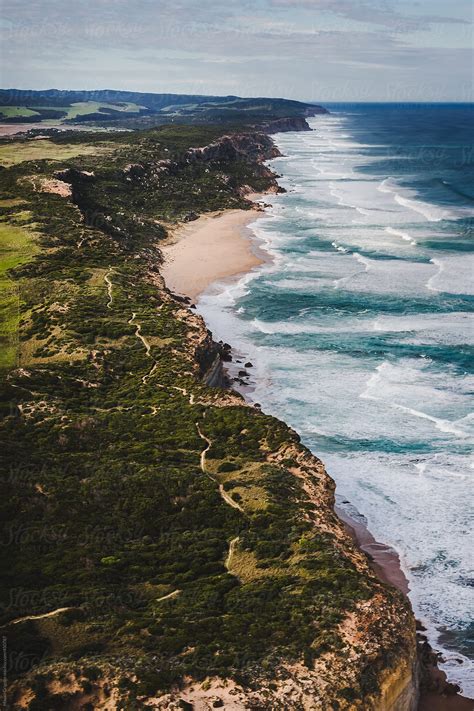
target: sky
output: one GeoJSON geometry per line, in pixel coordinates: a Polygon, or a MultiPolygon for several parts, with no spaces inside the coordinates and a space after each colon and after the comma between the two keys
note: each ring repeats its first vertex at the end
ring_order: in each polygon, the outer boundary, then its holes
{"type": "Polygon", "coordinates": [[[3,88],[116,89],[157,92],[253,96],[274,96],[313,101],[473,101],[472,0],[2,0],[0,28],[2,53],[0,81],[3,88]]]}

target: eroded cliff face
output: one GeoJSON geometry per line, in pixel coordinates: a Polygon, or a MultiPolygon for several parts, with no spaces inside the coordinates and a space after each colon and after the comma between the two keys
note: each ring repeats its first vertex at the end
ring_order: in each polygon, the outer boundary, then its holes
{"type": "Polygon", "coordinates": [[[198,160],[206,161],[225,160],[241,160],[262,162],[263,161],[281,155],[279,151],[269,136],[259,131],[247,133],[226,135],[221,137],[215,142],[203,147],[189,149],[184,156],[184,161],[191,162],[198,160]]]}
{"type": "Polygon", "coordinates": [[[388,669],[380,674],[380,691],[375,697],[372,702],[374,711],[416,711],[418,707],[419,695],[419,686],[417,661],[416,655],[405,660],[401,660],[399,665],[394,669],[388,669]]]}
{"type": "MultiPolygon", "coordinates": [[[[305,118],[301,117],[292,117],[286,118],[276,119],[260,125],[260,129],[268,134],[272,134],[281,132],[302,131],[310,131],[311,129],[305,118]]],[[[307,115],[313,115],[312,113],[307,115]]]]}

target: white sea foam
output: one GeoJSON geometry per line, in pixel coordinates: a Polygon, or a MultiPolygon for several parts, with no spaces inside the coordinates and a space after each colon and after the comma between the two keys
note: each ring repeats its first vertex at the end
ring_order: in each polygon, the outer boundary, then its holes
{"type": "Polygon", "coordinates": [[[336,250],[343,253],[347,253],[348,250],[342,246],[337,244],[337,242],[333,241],[331,244],[336,250]]]}
{"type": "Polygon", "coordinates": [[[466,620],[466,611],[472,610],[472,587],[468,587],[472,574],[472,562],[468,553],[462,560],[458,556],[458,550],[470,551],[469,539],[472,521],[461,513],[466,510],[465,501],[466,481],[449,473],[469,470],[469,463],[466,457],[452,454],[427,456],[420,462],[408,455],[381,456],[365,453],[348,457],[337,455],[325,455],[325,463],[329,473],[337,479],[339,493],[348,499],[365,514],[370,530],[378,540],[388,539],[399,553],[403,568],[410,581],[412,602],[432,641],[442,653],[446,661],[443,666],[450,680],[459,683],[469,696],[474,686],[473,662],[457,651],[447,649],[440,644],[439,632],[433,620],[452,630],[460,629],[459,620],[466,620]],[[457,527],[452,526],[452,510],[458,510],[457,527]],[[368,467],[372,473],[369,487],[366,474],[368,467]],[[446,483],[449,483],[449,499],[446,493],[446,483]]]}
{"type": "Polygon", "coordinates": [[[434,273],[434,268],[431,263],[417,262],[410,262],[402,260],[380,259],[371,259],[355,252],[350,255],[340,255],[332,253],[322,253],[320,259],[320,272],[326,272],[327,276],[334,274],[333,283],[334,288],[338,289],[350,287],[351,291],[377,294],[384,293],[400,294],[400,284],[403,284],[403,295],[424,295],[426,291],[426,283],[434,273]],[[363,267],[354,268],[354,260],[363,267]]]}
{"type": "Polygon", "coordinates": [[[448,211],[420,200],[409,199],[398,194],[395,194],[394,198],[397,203],[401,205],[417,212],[422,215],[428,220],[432,222],[438,222],[444,219],[448,219],[450,215],[448,211]]]}
{"type": "Polygon", "coordinates": [[[390,194],[394,192],[394,190],[393,183],[394,179],[390,177],[385,179],[384,179],[377,188],[378,191],[384,193],[388,193],[390,194]]]}
{"type": "Polygon", "coordinates": [[[474,330],[472,326],[472,315],[465,312],[448,312],[450,313],[432,314],[396,315],[380,315],[369,323],[374,331],[387,333],[394,332],[404,334],[399,337],[400,342],[415,343],[419,345],[437,343],[451,345],[474,345],[474,330]]]}
{"type": "Polygon", "coordinates": [[[374,262],[374,260],[370,260],[369,258],[363,256],[358,253],[354,253],[353,256],[356,260],[357,261],[364,266],[364,270],[367,271],[373,266],[374,262]]]}
{"type": "Polygon", "coordinates": [[[469,254],[465,255],[459,255],[440,258],[432,258],[431,262],[438,270],[430,277],[426,283],[426,288],[432,291],[459,294],[474,295],[474,259],[472,255],[469,254]]]}
{"type": "Polygon", "coordinates": [[[438,418],[418,410],[394,403],[393,406],[409,414],[432,422],[436,428],[445,433],[449,433],[462,438],[468,437],[469,433],[458,427],[456,423],[451,421],[438,418]]]}
{"type": "Polygon", "coordinates": [[[414,191],[398,185],[394,178],[390,177],[383,180],[378,186],[377,190],[382,193],[393,195],[395,202],[404,207],[414,211],[420,214],[430,222],[439,222],[443,220],[455,220],[461,218],[468,218],[474,216],[474,210],[466,206],[462,207],[441,207],[420,199],[414,191]]]}
{"type": "Polygon", "coordinates": [[[390,234],[399,237],[413,245],[415,245],[418,243],[411,236],[411,235],[406,232],[399,230],[393,228],[389,226],[390,227],[385,227],[385,231],[390,234]]]}

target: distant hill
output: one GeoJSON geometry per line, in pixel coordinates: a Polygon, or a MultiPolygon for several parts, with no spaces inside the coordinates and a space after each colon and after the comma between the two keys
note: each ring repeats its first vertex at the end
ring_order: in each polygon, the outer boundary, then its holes
{"type": "Polygon", "coordinates": [[[80,91],[67,91],[52,89],[42,91],[11,89],[1,89],[0,94],[0,123],[42,123],[46,125],[92,123],[104,126],[111,125],[127,128],[143,128],[166,123],[230,123],[238,121],[263,121],[283,118],[304,117],[327,112],[320,105],[279,98],[243,98],[235,96],[216,96],[173,94],[161,94],[110,90],[80,91]]]}

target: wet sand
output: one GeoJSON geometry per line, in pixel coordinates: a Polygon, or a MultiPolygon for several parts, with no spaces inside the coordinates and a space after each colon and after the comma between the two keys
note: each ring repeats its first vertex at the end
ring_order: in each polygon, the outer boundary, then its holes
{"type": "Polygon", "coordinates": [[[409,586],[408,581],[400,566],[400,560],[397,552],[392,548],[385,544],[377,542],[366,526],[351,517],[341,508],[336,506],[335,509],[336,513],[358,545],[358,547],[368,555],[371,561],[371,566],[377,574],[379,578],[397,588],[406,595],[409,593],[409,586]]]}

